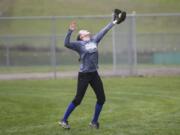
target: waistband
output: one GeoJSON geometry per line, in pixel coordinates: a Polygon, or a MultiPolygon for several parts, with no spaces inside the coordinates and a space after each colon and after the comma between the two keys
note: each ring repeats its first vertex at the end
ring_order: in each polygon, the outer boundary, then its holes
{"type": "Polygon", "coordinates": [[[87,75],[98,74],[98,72],[96,71],[92,71],[94,72],[79,72],[79,75],[87,75]]]}

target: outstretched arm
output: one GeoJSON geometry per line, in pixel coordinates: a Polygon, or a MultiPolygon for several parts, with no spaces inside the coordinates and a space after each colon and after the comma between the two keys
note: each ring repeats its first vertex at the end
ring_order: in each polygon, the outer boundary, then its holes
{"type": "Polygon", "coordinates": [[[64,45],[68,48],[78,51],[79,49],[79,42],[78,41],[74,42],[70,42],[70,40],[72,33],[76,28],[76,24],[74,21],[70,23],[69,29],[67,34],[65,38],[64,45]]]}
{"type": "Polygon", "coordinates": [[[96,34],[93,38],[97,44],[98,43],[100,42],[100,41],[105,35],[115,24],[114,22],[110,22],[109,24],[104,27],[101,31],[96,34]]]}
{"type": "Polygon", "coordinates": [[[111,22],[98,33],[94,36],[94,39],[96,43],[99,43],[100,41],[104,36],[115,24],[119,24],[125,20],[126,18],[126,12],[124,11],[118,10],[120,9],[115,9],[113,15],[113,22],[111,22]]]}

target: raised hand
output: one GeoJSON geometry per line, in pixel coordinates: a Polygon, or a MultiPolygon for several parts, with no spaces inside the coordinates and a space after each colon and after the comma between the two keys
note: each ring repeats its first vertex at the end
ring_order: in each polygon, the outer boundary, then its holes
{"type": "Polygon", "coordinates": [[[69,29],[73,31],[77,28],[76,22],[74,21],[73,20],[70,24],[69,29]]]}

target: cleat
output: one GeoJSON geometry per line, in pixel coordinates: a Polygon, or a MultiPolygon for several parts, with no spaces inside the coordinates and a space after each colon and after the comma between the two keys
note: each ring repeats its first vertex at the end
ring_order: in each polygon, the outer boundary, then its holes
{"type": "Polygon", "coordinates": [[[97,122],[90,122],[89,125],[90,129],[91,128],[99,129],[99,123],[97,122]]]}
{"type": "Polygon", "coordinates": [[[69,126],[68,121],[64,121],[62,120],[57,123],[63,128],[69,130],[70,128],[70,124],[69,126]]]}

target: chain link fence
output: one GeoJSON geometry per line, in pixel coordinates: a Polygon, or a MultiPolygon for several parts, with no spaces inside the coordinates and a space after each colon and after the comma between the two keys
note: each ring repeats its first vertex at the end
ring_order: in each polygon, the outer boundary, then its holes
{"type": "MultiPolygon", "coordinates": [[[[64,40],[69,24],[72,20],[76,20],[78,25],[78,30],[74,32],[71,40],[76,40],[77,31],[81,29],[87,29],[94,34],[106,25],[112,19],[110,15],[105,16],[57,16],[35,17],[0,17],[0,74],[1,78],[19,78],[27,77],[34,78],[52,78],[76,75],[79,69],[78,54],[64,47],[64,40]]],[[[180,19],[180,13],[172,14],[138,14],[134,13],[128,15],[126,21],[119,25],[117,25],[110,31],[108,33],[101,42],[99,46],[99,65],[101,74],[106,75],[122,75],[120,76],[129,75],[150,75],[163,74],[167,75],[176,74],[180,74],[180,25],[179,27],[180,19]]]]}

